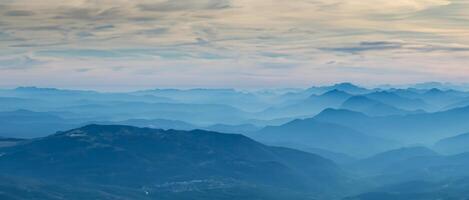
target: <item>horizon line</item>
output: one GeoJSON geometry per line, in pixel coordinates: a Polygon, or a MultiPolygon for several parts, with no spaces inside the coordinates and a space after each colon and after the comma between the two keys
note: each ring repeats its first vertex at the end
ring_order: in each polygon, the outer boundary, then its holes
{"type": "Polygon", "coordinates": [[[51,89],[61,90],[78,91],[121,93],[137,92],[141,91],[156,90],[220,90],[250,91],[274,90],[291,89],[293,90],[298,89],[302,90],[314,87],[325,87],[343,84],[350,84],[367,89],[408,89],[412,88],[419,89],[432,89],[434,88],[446,90],[469,90],[469,82],[443,82],[435,81],[421,82],[397,84],[390,84],[386,83],[382,84],[370,84],[368,85],[356,83],[348,81],[336,82],[317,84],[312,84],[308,86],[276,87],[224,87],[202,86],[136,86],[132,85],[128,86],[96,86],[92,87],[72,86],[65,87],[55,86],[25,85],[0,86],[0,90],[12,90],[22,88],[51,89]],[[425,84],[436,84],[433,86],[429,85],[425,87],[425,84]]]}

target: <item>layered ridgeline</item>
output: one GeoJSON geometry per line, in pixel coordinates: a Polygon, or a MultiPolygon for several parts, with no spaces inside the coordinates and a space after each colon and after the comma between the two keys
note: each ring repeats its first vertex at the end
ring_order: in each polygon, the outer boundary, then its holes
{"type": "MultiPolygon", "coordinates": [[[[315,87],[304,89],[277,89],[254,91],[241,91],[230,89],[157,89],[133,92],[110,93],[102,92],[29,87],[21,87],[14,89],[0,90],[0,136],[9,137],[32,137],[45,136],[50,133],[59,130],[64,130],[97,122],[107,124],[124,124],[157,128],[189,130],[193,127],[226,132],[245,133],[256,131],[264,126],[280,125],[298,118],[312,117],[327,109],[344,109],[359,112],[372,117],[387,117],[395,115],[403,116],[421,114],[415,117],[424,118],[426,113],[444,112],[450,109],[460,109],[468,106],[469,96],[467,92],[442,88],[408,88],[404,89],[384,88],[367,89],[348,83],[342,83],[329,86],[315,87]],[[23,115],[22,119],[16,117],[23,115]]],[[[369,132],[353,127],[348,127],[367,134],[374,134],[374,130],[369,132]]],[[[452,135],[443,134],[434,138],[435,141],[452,135]]],[[[469,131],[464,129],[456,129],[457,133],[469,131]]]]}
{"type": "Polygon", "coordinates": [[[428,148],[419,146],[415,147],[405,147],[397,149],[389,150],[355,162],[349,165],[348,168],[353,169],[356,171],[359,171],[369,175],[377,175],[390,173],[394,173],[396,171],[392,168],[396,166],[395,165],[404,163],[409,160],[413,160],[420,157],[430,157],[439,156],[439,154],[428,148]]]}
{"type": "Polygon", "coordinates": [[[59,130],[65,130],[77,127],[76,125],[81,123],[75,120],[65,119],[52,112],[35,112],[27,110],[17,110],[11,111],[0,112],[0,137],[30,138],[35,137],[39,137],[44,136],[59,130]]]}
{"type": "Polygon", "coordinates": [[[352,96],[351,94],[335,89],[334,90],[328,91],[323,94],[319,95],[312,94],[307,98],[296,103],[289,104],[289,105],[273,107],[266,110],[259,114],[259,117],[265,118],[276,117],[295,117],[315,114],[327,108],[338,108],[345,101],[352,96]]]}
{"type": "Polygon", "coordinates": [[[91,91],[69,90],[64,90],[51,88],[19,87],[19,88],[8,90],[0,90],[0,111],[11,111],[23,109],[39,112],[51,112],[58,113],[60,117],[78,119],[82,122],[93,121],[120,121],[130,119],[158,119],[181,120],[192,123],[208,124],[225,122],[226,123],[237,123],[249,118],[249,112],[245,111],[250,109],[249,106],[256,104],[260,109],[267,106],[260,105],[261,97],[257,98],[254,94],[246,94],[232,90],[228,90],[223,92],[219,90],[202,90],[206,97],[205,99],[199,99],[200,94],[199,90],[176,90],[173,92],[179,94],[177,99],[164,96],[157,96],[163,93],[145,92],[113,93],[106,93],[91,91]],[[247,99],[251,104],[243,103],[236,104],[235,100],[240,98],[247,99]],[[17,104],[12,102],[17,100],[17,104]]]}
{"type": "Polygon", "coordinates": [[[434,149],[444,154],[457,154],[467,152],[469,152],[469,133],[465,133],[453,137],[445,138],[441,140],[440,140],[434,145],[434,149]]]}
{"type": "Polygon", "coordinates": [[[154,90],[124,93],[114,93],[36,88],[20,88],[0,91],[0,199],[320,199],[421,199],[463,199],[467,197],[469,158],[469,137],[465,133],[469,132],[469,93],[445,88],[429,88],[419,87],[402,89],[386,88],[367,89],[344,83],[330,86],[295,89],[252,91],[241,91],[220,89],[154,90]],[[71,130],[49,135],[59,130],[71,130]],[[243,135],[210,132],[238,133],[243,135]],[[16,137],[33,139],[11,139],[16,137]],[[86,125],[95,123],[107,125],[86,125]]]}
{"type": "Polygon", "coordinates": [[[402,115],[382,116],[369,116],[362,113],[348,110],[338,109],[327,109],[312,118],[321,122],[332,123],[348,127],[358,131],[378,137],[395,140],[409,144],[425,144],[430,145],[443,138],[454,136],[459,133],[469,131],[469,123],[465,120],[469,118],[469,107],[463,107],[449,110],[431,113],[422,113],[402,115]]]}
{"type": "Polygon", "coordinates": [[[307,119],[297,120],[278,126],[268,126],[252,134],[251,137],[257,140],[268,144],[275,145],[286,146],[312,152],[316,149],[323,149],[331,152],[342,153],[357,157],[362,157],[367,156],[390,149],[391,149],[397,145],[395,142],[368,135],[363,133],[341,125],[321,122],[311,118],[307,119]]]}
{"type": "Polygon", "coordinates": [[[0,112],[0,136],[7,137],[28,138],[41,137],[57,131],[70,129],[90,124],[117,125],[127,125],[131,126],[164,129],[189,130],[200,129],[228,133],[246,133],[255,131],[261,128],[251,124],[229,125],[231,124],[217,124],[206,126],[200,126],[182,121],[178,120],[160,119],[137,119],[139,118],[116,121],[110,121],[74,118],[68,118],[60,117],[61,113],[49,112],[35,112],[27,110],[16,110],[14,111],[0,112]]]}
{"type": "Polygon", "coordinates": [[[350,182],[336,164],[319,156],[291,149],[266,146],[241,135],[216,133],[199,130],[189,131],[164,130],[113,125],[90,125],[83,127],[41,138],[23,141],[0,149],[0,197],[8,199],[28,199],[32,195],[42,199],[80,199],[85,198],[112,199],[247,199],[329,199],[341,196],[345,191],[344,186],[350,182]]]}
{"type": "Polygon", "coordinates": [[[413,199],[430,200],[438,200],[467,199],[469,180],[468,181],[469,173],[467,170],[469,166],[469,154],[467,153],[446,156],[440,155],[429,149],[422,147],[409,147],[382,153],[356,162],[346,167],[348,169],[354,171],[359,174],[361,180],[375,186],[368,189],[368,191],[358,195],[354,195],[344,199],[351,200],[377,200],[388,199],[409,200],[413,199]]]}
{"type": "Polygon", "coordinates": [[[372,116],[380,116],[399,115],[403,115],[411,113],[411,112],[404,110],[402,110],[396,107],[382,103],[376,100],[371,99],[365,96],[355,96],[348,99],[344,102],[343,103],[340,108],[364,113],[365,114],[372,116]]]}

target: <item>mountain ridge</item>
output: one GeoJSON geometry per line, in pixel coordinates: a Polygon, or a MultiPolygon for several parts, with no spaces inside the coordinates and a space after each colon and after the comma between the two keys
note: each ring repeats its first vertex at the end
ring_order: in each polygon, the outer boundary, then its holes
{"type": "MultiPolygon", "coordinates": [[[[225,134],[200,130],[184,131],[153,129],[118,125],[88,125],[83,127],[61,132],[42,138],[34,139],[11,147],[1,148],[0,167],[1,174],[7,174],[11,176],[24,176],[42,180],[47,177],[47,180],[72,183],[90,183],[100,185],[113,185],[134,188],[144,185],[148,187],[169,183],[196,180],[213,180],[225,184],[230,188],[247,184],[260,187],[266,186],[306,193],[321,195],[332,195],[330,189],[321,185],[326,183],[330,186],[340,187],[345,177],[338,166],[331,161],[316,155],[287,148],[271,147],[259,143],[239,134],[225,134]]],[[[171,191],[167,195],[174,195],[171,191]]]]}

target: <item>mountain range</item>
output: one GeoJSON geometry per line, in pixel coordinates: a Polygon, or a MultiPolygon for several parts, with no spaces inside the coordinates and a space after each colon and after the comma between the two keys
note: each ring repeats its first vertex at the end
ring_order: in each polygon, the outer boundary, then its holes
{"type": "Polygon", "coordinates": [[[105,92],[29,87],[0,90],[0,199],[15,200],[38,199],[52,200],[67,199],[161,199],[165,200],[188,199],[253,199],[378,200],[387,199],[458,200],[467,198],[469,155],[469,124],[465,122],[469,115],[469,92],[453,87],[433,83],[407,87],[388,87],[366,88],[347,83],[339,83],[327,86],[315,86],[303,89],[297,88],[254,90],[214,89],[153,89],[131,92],[105,92]]]}
{"type": "MultiPolygon", "coordinates": [[[[224,199],[224,193],[231,193],[230,190],[275,190],[285,195],[301,193],[319,197],[333,196],[333,188],[339,188],[347,180],[340,168],[333,162],[316,155],[286,148],[266,146],[241,135],[217,133],[199,130],[183,131],[154,129],[115,125],[88,125],[88,126],[57,133],[46,137],[24,141],[12,146],[1,148],[0,165],[1,176],[21,179],[23,177],[48,184],[66,183],[66,185],[95,185],[102,188],[109,187],[115,190],[122,187],[128,194],[127,198],[143,193],[155,198],[173,198],[183,195],[188,195],[195,191],[204,195],[220,195],[220,199],[224,199]]],[[[233,198],[234,194],[226,194],[228,198],[233,198]]]]}

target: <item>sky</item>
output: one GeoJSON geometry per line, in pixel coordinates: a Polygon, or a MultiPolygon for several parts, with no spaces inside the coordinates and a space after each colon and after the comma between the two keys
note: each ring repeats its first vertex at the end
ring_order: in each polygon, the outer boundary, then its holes
{"type": "Polygon", "coordinates": [[[348,81],[364,85],[401,84],[431,81],[439,81],[459,83],[467,82],[469,72],[469,0],[277,0],[40,0],[0,0],[0,87],[32,86],[110,90],[126,90],[148,88],[228,87],[239,88],[303,87],[348,81]]]}

